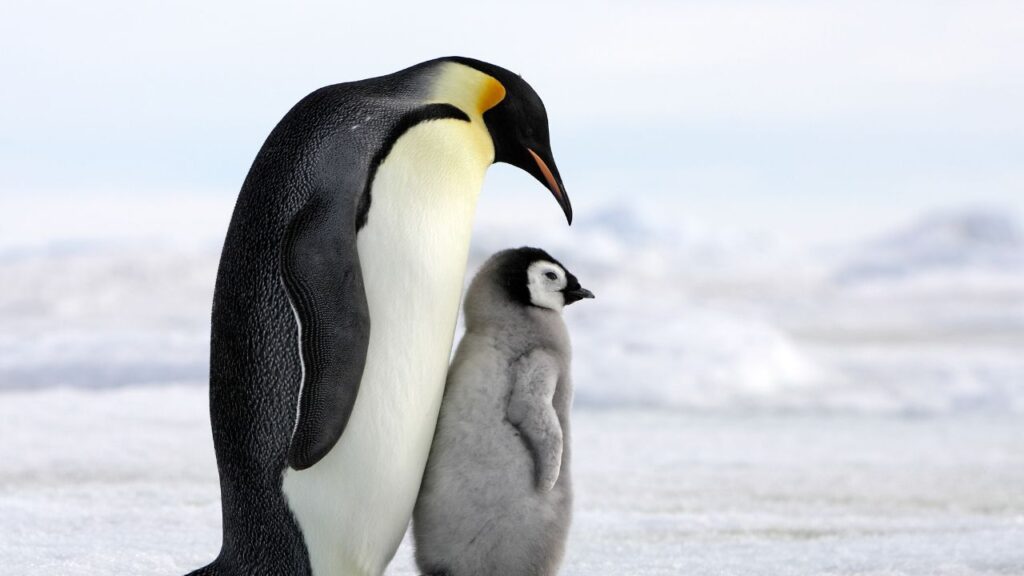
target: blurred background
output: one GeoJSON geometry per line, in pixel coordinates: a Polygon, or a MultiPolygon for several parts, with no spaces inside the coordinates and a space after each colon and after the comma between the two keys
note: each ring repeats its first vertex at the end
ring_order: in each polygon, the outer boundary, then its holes
{"type": "MultiPolygon", "coordinates": [[[[520,72],[547,102],[554,152],[578,216],[570,229],[542,186],[508,165],[491,168],[479,206],[469,273],[494,250],[525,244],[547,248],[599,296],[566,310],[575,345],[577,513],[566,574],[1020,574],[1024,565],[1024,251],[1024,13],[1017,2],[691,1],[390,4],[330,2],[14,2],[6,3],[0,27],[0,445],[0,555],[16,574],[137,573],[179,573],[211,559],[219,546],[219,505],[206,405],[210,305],[219,251],[237,192],[261,142],[292,104],[321,85],[385,74],[440,55],[470,55],[520,72]]],[[[413,574],[406,546],[391,570],[413,574]]]]}

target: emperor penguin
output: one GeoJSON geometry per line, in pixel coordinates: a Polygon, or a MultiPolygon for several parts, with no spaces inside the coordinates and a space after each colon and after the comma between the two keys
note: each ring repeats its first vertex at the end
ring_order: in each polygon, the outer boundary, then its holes
{"type": "Polygon", "coordinates": [[[210,414],[221,487],[223,544],[216,560],[193,575],[380,576],[398,548],[412,514],[442,397],[468,255],[472,220],[485,172],[492,163],[505,162],[526,170],[550,190],[571,224],[571,206],[552,156],[546,112],[540,97],[520,76],[494,65],[464,57],[447,57],[425,62],[389,75],[319,88],[298,102],[275,127],[256,156],[239,194],[221,254],[212,310],[210,414]]]}
{"type": "Polygon", "coordinates": [[[562,559],[570,523],[572,494],[570,475],[569,416],[572,398],[569,337],[561,313],[564,306],[584,298],[594,298],[563,265],[542,250],[527,247],[497,253],[482,267],[467,292],[464,309],[466,329],[449,371],[442,407],[413,520],[417,565],[427,576],[555,576],[562,559]]]}

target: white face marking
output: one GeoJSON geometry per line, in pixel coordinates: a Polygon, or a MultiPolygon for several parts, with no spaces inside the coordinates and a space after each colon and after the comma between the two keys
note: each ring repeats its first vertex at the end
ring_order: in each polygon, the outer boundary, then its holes
{"type": "Polygon", "coordinates": [[[562,291],[566,286],[567,282],[566,273],[560,266],[548,261],[538,261],[531,264],[527,271],[528,285],[531,303],[537,306],[561,312],[565,303],[562,291]]]}

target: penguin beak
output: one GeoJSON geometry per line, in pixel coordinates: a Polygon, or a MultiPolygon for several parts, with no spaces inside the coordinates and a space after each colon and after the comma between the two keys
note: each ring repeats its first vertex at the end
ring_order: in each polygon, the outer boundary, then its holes
{"type": "Polygon", "coordinates": [[[595,298],[594,294],[590,291],[578,285],[576,288],[563,290],[564,300],[566,305],[573,303],[582,299],[591,299],[595,298]]]}
{"type": "Polygon", "coordinates": [[[572,222],[572,206],[554,164],[553,159],[550,158],[550,154],[543,154],[548,158],[546,162],[543,156],[535,152],[532,148],[526,147],[527,150],[536,164],[539,174],[534,174],[537,178],[543,182],[551,192],[562,209],[570,226],[572,222]]]}

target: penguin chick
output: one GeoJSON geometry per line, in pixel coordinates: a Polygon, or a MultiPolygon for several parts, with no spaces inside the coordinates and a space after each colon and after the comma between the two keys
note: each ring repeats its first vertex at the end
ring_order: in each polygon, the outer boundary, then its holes
{"type": "Polygon", "coordinates": [[[418,566],[425,575],[462,576],[554,576],[563,557],[570,522],[572,493],[569,469],[569,414],[572,397],[569,336],[561,314],[563,306],[594,295],[580,286],[577,278],[543,250],[526,247],[497,253],[485,263],[468,288],[464,305],[466,329],[449,371],[437,426],[414,514],[413,525],[418,566]]]}

